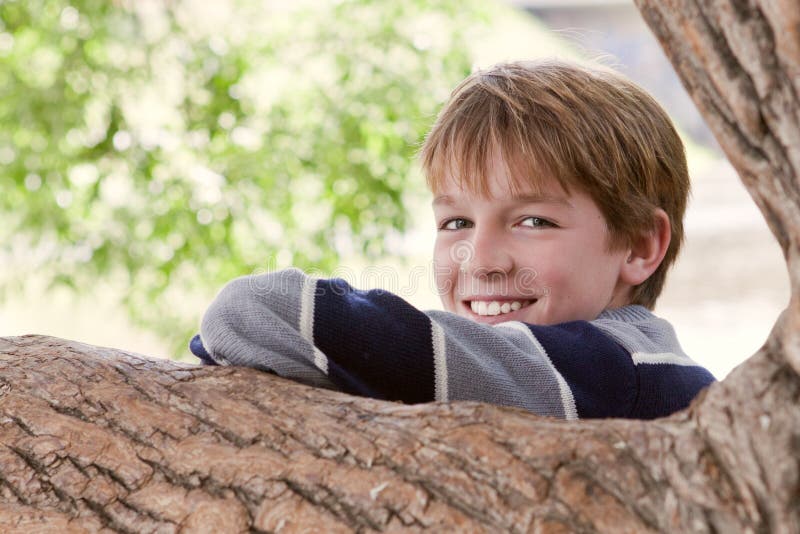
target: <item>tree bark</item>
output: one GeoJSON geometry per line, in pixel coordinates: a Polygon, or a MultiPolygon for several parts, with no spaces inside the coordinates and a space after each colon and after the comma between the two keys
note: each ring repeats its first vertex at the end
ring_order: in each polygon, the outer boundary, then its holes
{"type": "Polygon", "coordinates": [[[472,403],[406,406],[310,388],[253,369],[197,366],[148,359],[126,353],[43,336],[0,338],[0,518],[4,532],[29,532],[38,528],[73,531],[175,532],[410,530],[542,532],[712,532],[796,532],[800,523],[797,506],[800,417],[797,374],[778,356],[783,348],[773,342],[721,384],[714,385],[685,412],[654,422],[613,420],[572,423],[538,418],[524,411],[472,403]]]}
{"type": "Polygon", "coordinates": [[[707,389],[689,409],[669,418],[649,422],[620,420],[565,422],[539,418],[520,410],[470,403],[405,406],[306,387],[251,369],[190,366],[39,336],[0,339],[0,521],[4,532],[47,530],[75,531],[174,532],[410,530],[544,532],[800,532],[800,312],[798,308],[800,208],[800,7],[796,0],[723,1],[636,0],[638,4],[772,229],[787,258],[793,297],[764,347],[723,381],[707,389]]]}

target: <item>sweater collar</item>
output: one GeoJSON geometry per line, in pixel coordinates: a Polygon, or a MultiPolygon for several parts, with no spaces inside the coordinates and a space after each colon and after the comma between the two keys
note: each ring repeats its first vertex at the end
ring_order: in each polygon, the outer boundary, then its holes
{"type": "Polygon", "coordinates": [[[653,313],[645,307],[640,305],[627,305],[619,308],[607,309],[600,313],[597,319],[607,319],[624,321],[628,322],[632,321],[649,320],[654,317],[653,313]]]}

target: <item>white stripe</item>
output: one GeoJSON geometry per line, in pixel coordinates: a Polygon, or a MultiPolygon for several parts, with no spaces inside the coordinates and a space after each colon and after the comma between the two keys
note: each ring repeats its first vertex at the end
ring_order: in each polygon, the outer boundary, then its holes
{"type": "Polygon", "coordinates": [[[316,288],[316,279],[310,277],[306,277],[301,293],[301,305],[299,321],[299,330],[302,337],[313,344],[313,328],[314,306],[314,300],[316,288]]]}
{"type": "Polygon", "coordinates": [[[321,370],[324,374],[328,375],[328,360],[326,356],[314,345],[314,363],[317,368],[321,370]]]}
{"type": "Polygon", "coordinates": [[[435,379],[435,401],[447,401],[449,397],[448,386],[448,374],[446,356],[446,347],[444,331],[439,324],[431,320],[431,329],[432,343],[434,355],[435,379]]]}
{"type": "Polygon", "coordinates": [[[527,326],[520,322],[514,321],[507,322],[496,324],[495,327],[505,327],[514,329],[523,332],[534,345],[541,353],[555,376],[558,384],[563,408],[566,420],[574,420],[578,419],[576,404],[570,388],[566,381],[552,363],[544,348],[527,326]]]}
{"type": "Polygon", "coordinates": [[[313,332],[314,306],[317,280],[312,277],[306,277],[301,293],[301,304],[299,322],[299,331],[302,337],[310,343],[313,349],[314,357],[314,365],[324,373],[328,375],[328,358],[314,345],[313,332]]]}
{"type": "Polygon", "coordinates": [[[632,354],[632,358],[635,365],[644,364],[669,364],[683,366],[697,366],[698,364],[686,356],[679,355],[672,353],[646,353],[638,352],[632,354]]]}

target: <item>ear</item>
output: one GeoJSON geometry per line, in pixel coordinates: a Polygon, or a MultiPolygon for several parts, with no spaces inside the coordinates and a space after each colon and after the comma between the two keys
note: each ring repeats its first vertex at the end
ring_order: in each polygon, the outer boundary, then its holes
{"type": "Polygon", "coordinates": [[[635,286],[644,282],[660,265],[665,255],[671,240],[671,226],[668,216],[663,209],[657,208],[654,213],[654,226],[652,230],[638,236],[632,244],[627,258],[621,267],[620,279],[631,286],[635,286]]]}

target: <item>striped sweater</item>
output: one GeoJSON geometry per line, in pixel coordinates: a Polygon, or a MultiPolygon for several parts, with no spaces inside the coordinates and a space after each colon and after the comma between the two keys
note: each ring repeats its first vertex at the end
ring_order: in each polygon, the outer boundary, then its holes
{"type": "Polygon", "coordinates": [[[647,419],[665,416],[686,407],[700,390],[714,381],[714,377],[684,354],[669,323],[636,305],[605,311],[596,319],[544,326],[513,322],[489,326],[443,311],[420,311],[394,294],[381,290],[358,291],[340,279],[316,279],[294,269],[240,278],[229,283],[214,300],[202,320],[201,333],[190,342],[190,350],[207,364],[250,366],[312,385],[380,399],[417,403],[433,401],[470,400],[524,408],[538,414],[569,419],[618,417],[647,419]]]}

